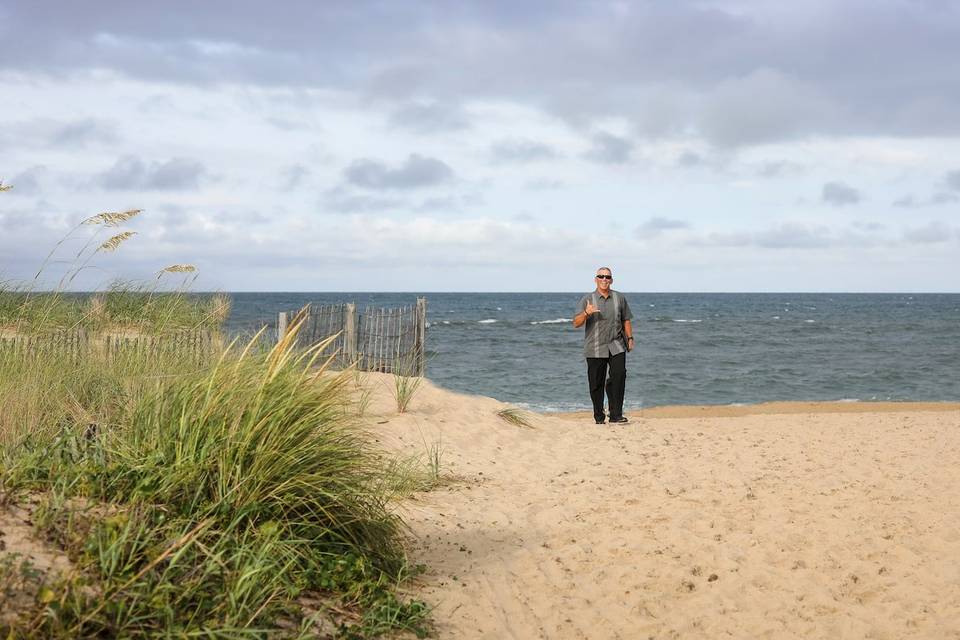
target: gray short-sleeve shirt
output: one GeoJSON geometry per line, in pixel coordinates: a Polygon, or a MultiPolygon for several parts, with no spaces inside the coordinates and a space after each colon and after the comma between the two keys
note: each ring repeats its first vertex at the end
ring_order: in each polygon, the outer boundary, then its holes
{"type": "Polygon", "coordinates": [[[626,352],[626,342],[623,335],[623,322],[634,318],[625,297],[621,293],[611,289],[606,299],[596,291],[584,295],[578,303],[576,313],[583,313],[588,300],[592,300],[593,304],[598,308],[599,312],[588,317],[585,324],[584,358],[604,358],[626,352]]]}

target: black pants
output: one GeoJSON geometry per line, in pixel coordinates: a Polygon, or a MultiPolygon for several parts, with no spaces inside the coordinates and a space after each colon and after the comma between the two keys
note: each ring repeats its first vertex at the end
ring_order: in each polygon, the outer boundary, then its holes
{"type": "Polygon", "coordinates": [[[626,354],[622,353],[605,358],[587,358],[588,381],[595,419],[599,421],[604,419],[604,389],[608,400],[609,416],[612,421],[622,417],[625,390],[626,370],[626,354]],[[609,368],[609,378],[607,378],[608,366],[609,368]]]}

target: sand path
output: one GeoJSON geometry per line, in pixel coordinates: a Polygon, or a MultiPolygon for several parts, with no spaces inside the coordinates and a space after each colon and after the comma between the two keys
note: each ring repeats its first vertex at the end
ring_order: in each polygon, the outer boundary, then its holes
{"type": "Polygon", "coordinates": [[[509,425],[495,415],[506,405],[491,399],[450,393],[428,384],[417,395],[408,414],[397,415],[384,378],[372,378],[376,394],[367,414],[383,443],[413,452],[441,443],[445,471],[460,478],[448,486],[420,495],[402,508],[412,534],[412,560],[429,565],[415,592],[434,606],[439,638],[960,638],[960,406],[899,406],[899,410],[824,412],[813,406],[793,406],[802,412],[724,416],[704,410],[689,417],[654,417],[650,411],[627,426],[595,426],[589,418],[538,416],[532,430],[509,425]]]}

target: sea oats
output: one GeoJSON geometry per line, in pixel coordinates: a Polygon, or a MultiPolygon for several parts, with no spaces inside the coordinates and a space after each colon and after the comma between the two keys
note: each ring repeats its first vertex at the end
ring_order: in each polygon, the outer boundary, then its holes
{"type": "Polygon", "coordinates": [[[1,180],[0,183],[0,192],[11,190],[13,187],[13,185],[8,185],[10,184],[5,185],[1,180]]]}
{"type": "Polygon", "coordinates": [[[98,247],[98,251],[109,252],[113,251],[125,241],[134,236],[138,232],[126,231],[113,236],[107,240],[98,247]]]}
{"type": "Polygon", "coordinates": [[[165,273],[192,273],[196,271],[196,266],[189,264],[173,264],[159,271],[157,276],[158,278],[165,273]]]}
{"type": "Polygon", "coordinates": [[[101,224],[112,227],[116,227],[120,224],[129,220],[141,213],[143,209],[134,209],[120,212],[103,212],[90,217],[84,220],[81,224],[91,224],[89,225],[101,224]]]}

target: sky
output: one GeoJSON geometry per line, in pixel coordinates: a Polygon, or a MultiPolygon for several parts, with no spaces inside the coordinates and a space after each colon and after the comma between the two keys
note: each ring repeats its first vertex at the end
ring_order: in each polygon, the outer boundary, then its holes
{"type": "Polygon", "coordinates": [[[167,264],[195,264],[199,291],[579,291],[592,289],[595,268],[612,266],[615,288],[625,291],[767,291],[958,292],[960,279],[960,3],[942,1],[567,1],[327,0],[163,2],[0,0],[0,179],[14,189],[0,194],[0,282],[29,282],[51,249],[55,257],[39,279],[48,287],[65,272],[92,228],[69,233],[80,221],[101,211],[144,210],[121,229],[137,233],[114,252],[98,254],[70,286],[90,290],[117,278],[151,281],[167,264]]]}

